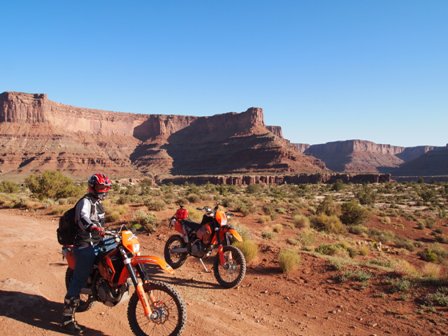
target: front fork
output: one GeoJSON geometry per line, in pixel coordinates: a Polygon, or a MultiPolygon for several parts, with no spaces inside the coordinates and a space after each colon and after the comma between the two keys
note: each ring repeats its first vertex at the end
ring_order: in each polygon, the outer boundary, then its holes
{"type": "MultiPolygon", "coordinates": [[[[129,275],[136,289],[139,300],[143,307],[145,316],[148,318],[151,316],[152,312],[151,306],[148,300],[147,296],[143,287],[143,283],[139,280],[131,264],[131,259],[127,255],[125,250],[121,246],[119,249],[121,254],[123,258],[124,263],[129,273],[129,275]]],[[[149,294],[151,301],[155,302],[151,294],[149,294]]],[[[141,269],[138,271],[143,275],[143,270],[141,269]]],[[[142,268],[138,264],[137,267],[142,268]]]]}

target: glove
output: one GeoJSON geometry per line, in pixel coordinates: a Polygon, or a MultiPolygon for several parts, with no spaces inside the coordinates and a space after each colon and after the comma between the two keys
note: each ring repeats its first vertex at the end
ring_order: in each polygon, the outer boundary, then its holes
{"type": "Polygon", "coordinates": [[[105,229],[102,227],[95,225],[91,228],[92,233],[95,232],[97,232],[102,238],[105,234],[105,229]]]}

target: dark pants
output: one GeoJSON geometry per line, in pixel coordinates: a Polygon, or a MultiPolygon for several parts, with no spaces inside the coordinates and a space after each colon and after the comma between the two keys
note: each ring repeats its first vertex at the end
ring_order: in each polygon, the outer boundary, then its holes
{"type": "Polygon", "coordinates": [[[98,254],[98,247],[89,246],[82,248],[74,248],[74,254],[76,262],[75,268],[72,279],[71,279],[66,297],[68,298],[79,297],[82,288],[85,287],[88,278],[93,268],[94,263],[95,259],[98,254]]]}

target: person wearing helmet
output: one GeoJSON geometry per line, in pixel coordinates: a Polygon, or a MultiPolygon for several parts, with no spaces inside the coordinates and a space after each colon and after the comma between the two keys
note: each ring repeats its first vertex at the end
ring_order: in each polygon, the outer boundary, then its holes
{"type": "Polygon", "coordinates": [[[80,302],[80,291],[85,285],[94,265],[94,262],[99,250],[98,245],[104,235],[105,212],[101,202],[106,196],[111,187],[111,181],[105,174],[94,174],[88,180],[88,193],[81,198],[77,203],[75,207],[75,223],[77,228],[77,232],[74,245],[74,254],[76,262],[75,268],[64,300],[64,304],[62,326],[65,330],[75,335],[83,334],[83,327],[78,324],[75,319],[75,312],[80,302]]]}

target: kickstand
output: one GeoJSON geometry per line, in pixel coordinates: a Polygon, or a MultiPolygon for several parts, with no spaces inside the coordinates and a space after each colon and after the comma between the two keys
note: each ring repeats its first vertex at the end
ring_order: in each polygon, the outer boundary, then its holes
{"type": "Polygon", "coordinates": [[[210,273],[210,272],[204,263],[202,259],[203,258],[199,258],[200,261],[202,265],[205,270],[206,273],[210,273]]]}

